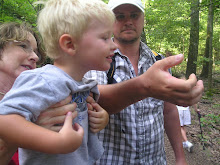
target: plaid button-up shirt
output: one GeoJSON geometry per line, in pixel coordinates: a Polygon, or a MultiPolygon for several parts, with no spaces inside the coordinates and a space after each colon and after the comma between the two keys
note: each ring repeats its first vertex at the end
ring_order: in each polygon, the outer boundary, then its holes
{"type": "MultiPolygon", "coordinates": [[[[102,157],[96,164],[99,165],[137,165],[141,164],[148,165],[162,165],[166,164],[166,160],[164,148],[164,131],[163,108],[163,101],[153,98],[147,98],[129,106],[123,110],[119,113],[111,115],[110,116],[109,124],[98,134],[100,140],[103,144],[105,151],[102,157]]],[[[127,57],[121,54],[119,50],[115,50],[117,54],[115,58],[116,62],[116,69],[114,74],[114,78],[117,82],[117,83],[134,78],[136,75],[133,67],[131,63],[127,57]]],[[[152,52],[148,47],[148,46],[141,42],[140,51],[140,55],[138,63],[138,74],[140,75],[144,73],[155,61],[155,57],[152,52]]],[[[107,72],[95,71],[91,71],[86,74],[86,77],[93,78],[97,80],[99,84],[107,84],[107,72]]]]}

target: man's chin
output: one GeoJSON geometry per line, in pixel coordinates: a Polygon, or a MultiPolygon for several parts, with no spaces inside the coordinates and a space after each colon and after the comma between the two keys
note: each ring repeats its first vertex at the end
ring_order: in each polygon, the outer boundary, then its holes
{"type": "Polygon", "coordinates": [[[122,43],[126,44],[130,44],[134,43],[139,39],[135,37],[136,38],[132,37],[134,38],[126,37],[128,38],[125,37],[123,38],[118,38],[117,40],[122,43]]]}

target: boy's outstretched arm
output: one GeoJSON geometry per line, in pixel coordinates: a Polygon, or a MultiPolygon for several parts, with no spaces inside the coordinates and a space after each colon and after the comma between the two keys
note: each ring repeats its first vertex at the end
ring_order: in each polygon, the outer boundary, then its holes
{"type": "Polygon", "coordinates": [[[94,99],[90,96],[88,96],[87,101],[89,120],[90,130],[95,133],[99,132],[100,131],[105,128],[109,121],[109,116],[107,112],[107,111],[104,110],[100,105],[96,103],[94,99]]]}
{"type": "Polygon", "coordinates": [[[72,127],[72,121],[73,117],[71,112],[68,112],[63,126],[59,133],[46,129],[28,121],[23,117],[19,115],[14,114],[8,115],[0,115],[0,137],[7,142],[17,145],[19,147],[33,150],[46,153],[53,154],[63,154],[75,151],[81,145],[83,137],[83,133],[84,133],[83,129],[80,125],[76,124],[72,127]]]}

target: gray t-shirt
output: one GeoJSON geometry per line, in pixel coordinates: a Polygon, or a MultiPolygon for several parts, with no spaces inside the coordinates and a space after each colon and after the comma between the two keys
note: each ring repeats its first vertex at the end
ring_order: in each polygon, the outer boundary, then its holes
{"type": "Polygon", "coordinates": [[[98,93],[97,82],[93,80],[83,78],[82,82],[78,82],[74,80],[66,73],[60,69],[53,65],[49,65],[44,66],[44,67],[28,71],[22,72],[20,76],[16,80],[12,88],[5,96],[0,103],[0,115],[13,114],[18,114],[26,118],[27,121],[35,122],[40,113],[44,110],[58,102],[64,99],[71,94],[72,96],[72,101],[77,102],[77,108],[78,114],[77,118],[72,121],[78,123],[83,127],[84,131],[83,143],[76,151],[68,154],[47,154],[30,150],[19,148],[19,161],[20,165],[71,165],[76,164],[83,165],[94,164],[95,161],[100,158],[104,150],[97,137],[95,134],[90,132],[88,125],[88,116],[86,99],[90,92],[90,91],[96,94],[96,99],[98,99],[99,91],[98,93]]]}

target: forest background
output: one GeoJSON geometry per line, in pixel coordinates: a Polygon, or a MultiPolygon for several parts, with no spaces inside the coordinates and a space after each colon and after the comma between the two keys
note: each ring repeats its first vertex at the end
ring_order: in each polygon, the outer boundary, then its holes
{"type": "MultiPolygon", "coordinates": [[[[220,137],[219,139],[220,122],[220,112],[219,114],[220,106],[219,100],[220,88],[219,86],[220,82],[220,50],[220,0],[142,0],[145,7],[145,25],[142,36],[142,41],[146,43],[153,50],[165,56],[169,56],[177,54],[184,54],[184,61],[179,65],[172,68],[172,73],[177,76],[183,74],[187,77],[192,73],[196,74],[198,78],[204,80],[205,89],[203,97],[200,102],[200,105],[204,105],[203,107],[209,108],[209,110],[204,112],[201,119],[201,125],[203,129],[203,136],[199,135],[197,137],[201,143],[210,147],[212,145],[218,145],[211,152],[218,153],[216,156],[220,157],[219,153],[220,137]],[[218,135],[214,142],[212,137],[218,135]]],[[[37,16],[42,7],[43,6],[35,6],[34,3],[39,0],[0,0],[0,23],[15,21],[18,22],[27,22],[33,26],[37,30],[36,24],[37,16]]],[[[45,63],[52,62],[48,58],[45,63]]],[[[102,0],[107,3],[108,3],[108,0],[102,0]]]]}
{"type": "MultiPolygon", "coordinates": [[[[182,72],[188,77],[191,73],[195,73],[199,77],[209,78],[209,84],[208,89],[211,90],[212,86],[212,75],[220,71],[220,0],[142,0],[145,7],[145,26],[143,31],[142,40],[153,50],[166,56],[182,53],[186,57],[183,63],[171,69],[174,74],[182,72]]],[[[41,5],[35,6],[34,3],[39,0],[0,0],[0,23],[10,21],[27,22],[36,28],[37,15],[42,7],[41,5]]],[[[107,3],[109,0],[103,0],[107,3]]]]}

